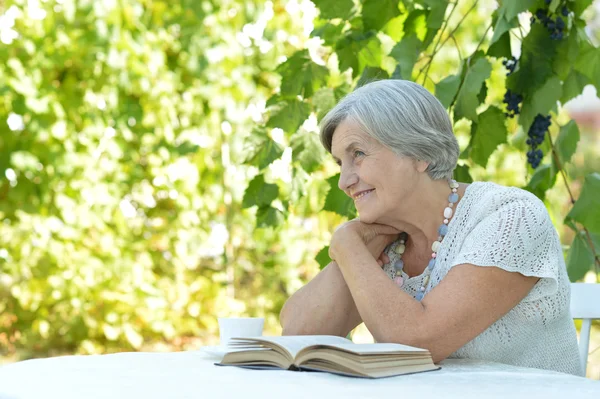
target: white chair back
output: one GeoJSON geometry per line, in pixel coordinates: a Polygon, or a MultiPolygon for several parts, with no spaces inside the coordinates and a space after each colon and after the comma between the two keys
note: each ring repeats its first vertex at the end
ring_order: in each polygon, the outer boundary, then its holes
{"type": "Polygon", "coordinates": [[[585,376],[587,365],[591,326],[593,319],[600,319],[600,284],[578,283],[571,283],[571,299],[570,308],[573,319],[583,319],[580,332],[579,345],[580,359],[581,357],[583,371],[585,376]]]}

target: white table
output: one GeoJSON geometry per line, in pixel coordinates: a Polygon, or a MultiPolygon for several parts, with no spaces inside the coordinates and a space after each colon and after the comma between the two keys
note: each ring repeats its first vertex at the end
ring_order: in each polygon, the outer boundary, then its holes
{"type": "Polygon", "coordinates": [[[589,398],[600,399],[600,382],[561,373],[482,362],[461,360],[447,360],[441,363],[442,369],[438,371],[374,380],[351,378],[322,373],[258,370],[214,366],[215,359],[200,351],[169,353],[125,353],[91,356],[70,356],[24,361],[0,367],[0,399],[48,399],[139,398],[148,399],[195,398],[209,399],[220,398],[285,398],[315,399],[320,398],[408,398],[412,399],[433,398],[565,398],[578,399],[589,398]]]}

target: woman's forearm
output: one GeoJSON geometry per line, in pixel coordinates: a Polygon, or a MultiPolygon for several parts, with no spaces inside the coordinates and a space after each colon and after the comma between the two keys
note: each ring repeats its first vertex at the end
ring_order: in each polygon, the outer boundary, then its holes
{"type": "Polygon", "coordinates": [[[350,292],[336,263],[332,262],[316,276],[316,277],[290,297],[284,305],[280,314],[280,321],[283,328],[283,335],[332,335],[345,336],[360,323],[361,319],[350,292]]]}

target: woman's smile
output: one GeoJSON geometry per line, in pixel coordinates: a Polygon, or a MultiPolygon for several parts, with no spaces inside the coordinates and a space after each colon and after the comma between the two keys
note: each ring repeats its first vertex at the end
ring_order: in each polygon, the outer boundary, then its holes
{"type": "Polygon", "coordinates": [[[353,195],[353,200],[354,198],[355,203],[358,202],[368,196],[372,192],[376,190],[374,189],[370,189],[368,190],[364,190],[357,193],[353,195]]]}

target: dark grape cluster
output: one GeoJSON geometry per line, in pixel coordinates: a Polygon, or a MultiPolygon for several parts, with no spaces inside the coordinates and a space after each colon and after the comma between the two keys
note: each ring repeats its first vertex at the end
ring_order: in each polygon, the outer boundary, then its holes
{"type": "Polygon", "coordinates": [[[545,116],[538,114],[535,118],[528,132],[528,138],[526,142],[530,146],[530,150],[527,153],[527,160],[533,169],[538,167],[543,156],[542,150],[537,147],[543,143],[547,131],[551,124],[551,115],[545,116]]]}
{"type": "Polygon", "coordinates": [[[511,118],[520,113],[519,104],[523,101],[523,97],[520,94],[511,92],[511,90],[507,90],[504,96],[503,102],[506,104],[506,116],[511,118]]]}
{"type": "Polygon", "coordinates": [[[506,67],[507,71],[506,75],[508,76],[514,72],[517,64],[517,62],[516,58],[512,57],[510,59],[506,59],[502,61],[502,64],[506,67]]]}
{"type": "MultiPolygon", "coordinates": [[[[553,40],[561,40],[565,37],[565,33],[566,23],[564,17],[568,17],[569,11],[565,4],[560,9],[560,16],[557,14],[555,19],[549,14],[549,10],[540,8],[541,9],[536,10],[535,15],[531,17],[531,22],[532,24],[538,21],[550,32],[550,38],[553,40]]],[[[551,0],[546,0],[545,2],[548,6],[551,2],[551,0]]]]}

